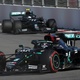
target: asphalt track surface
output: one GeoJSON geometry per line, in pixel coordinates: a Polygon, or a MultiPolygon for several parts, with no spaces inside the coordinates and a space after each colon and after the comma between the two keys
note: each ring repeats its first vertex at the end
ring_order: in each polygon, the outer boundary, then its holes
{"type": "MultiPolygon", "coordinates": [[[[66,70],[60,71],[56,73],[47,73],[41,74],[33,72],[31,73],[24,72],[16,73],[6,73],[2,75],[0,75],[0,80],[80,80],[80,69],[76,69],[72,70],[66,70]]],[[[43,36],[46,34],[25,34],[15,35],[11,34],[1,33],[1,30],[0,33],[0,50],[4,52],[6,54],[13,54],[16,48],[18,48],[18,45],[23,44],[25,46],[33,47],[32,43],[31,45],[31,40],[36,39],[43,39],[43,36]]],[[[79,47],[79,43],[80,42],[76,43],[79,47]]]]}

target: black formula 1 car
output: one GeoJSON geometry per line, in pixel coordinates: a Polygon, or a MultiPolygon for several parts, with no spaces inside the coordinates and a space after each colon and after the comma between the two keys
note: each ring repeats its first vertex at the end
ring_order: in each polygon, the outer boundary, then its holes
{"type": "Polygon", "coordinates": [[[30,14],[32,15],[26,15],[26,12],[11,12],[10,15],[10,19],[4,19],[2,22],[2,32],[5,33],[10,33],[17,34],[25,32],[28,33],[32,33],[43,32],[43,33],[48,31],[46,30],[51,30],[51,32],[56,32],[57,31],[57,27],[56,20],[54,19],[49,19],[45,21],[43,18],[44,17],[41,17],[37,18],[36,15],[31,12],[30,14]]]}
{"type": "MultiPolygon", "coordinates": [[[[54,35],[56,34],[49,34],[44,36],[44,40],[32,40],[32,42],[31,42],[34,46],[33,48],[22,46],[24,45],[19,45],[20,48],[19,48],[15,50],[15,54],[13,54],[9,57],[8,58],[10,59],[6,60],[6,71],[32,71],[45,72],[47,71],[52,72],[56,72],[60,69],[73,68],[79,67],[80,65],[80,49],[77,47],[69,45],[64,42],[64,40],[63,40],[58,37],[59,35],[60,34],[54,35]]],[[[80,39],[80,35],[78,34],[77,36],[77,33],[75,37],[74,35],[75,34],[69,33],[71,34],[64,33],[64,37],[66,37],[66,39],[71,40],[73,40],[75,38],[75,40],[79,40],[80,39]]]]}

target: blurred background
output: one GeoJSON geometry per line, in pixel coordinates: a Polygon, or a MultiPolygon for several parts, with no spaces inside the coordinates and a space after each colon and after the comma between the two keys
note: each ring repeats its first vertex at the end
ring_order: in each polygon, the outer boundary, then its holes
{"type": "Polygon", "coordinates": [[[9,19],[9,13],[15,11],[25,11],[26,8],[31,8],[35,15],[36,13],[37,17],[42,17],[40,16],[44,17],[45,21],[46,20],[50,18],[52,18],[56,19],[57,23],[58,26],[60,27],[75,28],[80,29],[80,0],[0,0],[0,22],[4,19],[9,19]]]}
{"type": "Polygon", "coordinates": [[[38,6],[47,6],[52,7],[50,6],[55,7],[65,7],[69,8],[67,7],[74,8],[80,8],[80,0],[0,0],[0,4],[4,4],[15,5],[25,5],[38,6]]]}

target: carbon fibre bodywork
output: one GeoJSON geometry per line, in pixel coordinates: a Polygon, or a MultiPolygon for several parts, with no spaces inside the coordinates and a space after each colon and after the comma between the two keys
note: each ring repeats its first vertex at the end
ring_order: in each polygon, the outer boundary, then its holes
{"type": "MultiPolygon", "coordinates": [[[[56,72],[60,69],[64,69],[69,68],[79,67],[80,63],[80,49],[78,47],[67,45],[62,39],[58,39],[58,40],[55,38],[59,38],[58,35],[54,34],[49,34],[44,36],[44,40],[32,40],[32,42],[31,43],[35,46],[32,48],[26,47],[22,45],[18,46],[21,48],[16,49],[15,52],[15,56],[12,60],[11,58],[7,63],[6,68],[8,70],[14,70],[16,69],[21,70],[32,71],[36,70],[40,72],[45,71],[49,71],[56,72]]],[[[69,36],[68,39],[69,41],[69,36]]]]}
{"type": "Polygon", "coordinates": [[[53,19],[44,20],[43,17],[36,17],[35,13],[34,15],[32,11],[30,14],[31,15],[26,15],[26,12],[11,12],[10,15],[10,19],[4,19],[2,22],[2,32],[5,33],[12,33],[17,34],[26,32],[24,33],[37,33],[42,32],[43,33],[48,31],[49,30],[52,32],[56,32],[57,30],[57,26],[56,21],[57,20],[53,19]]]}

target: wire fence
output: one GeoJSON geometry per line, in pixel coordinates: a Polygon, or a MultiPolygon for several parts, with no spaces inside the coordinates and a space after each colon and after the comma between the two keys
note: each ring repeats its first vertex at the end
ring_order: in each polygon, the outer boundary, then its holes
{"type": "Polygon", "coordinates": [[[14,5],[12,4],[19,5],[25,5],[38,6],[44,6],[47,7],[45,6],[52,7],[64,7],[69,8],[67,7],[72,8],[80,8],[80,0],[0,0],[0,4],[9,4],[14,5]]]}

